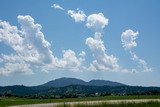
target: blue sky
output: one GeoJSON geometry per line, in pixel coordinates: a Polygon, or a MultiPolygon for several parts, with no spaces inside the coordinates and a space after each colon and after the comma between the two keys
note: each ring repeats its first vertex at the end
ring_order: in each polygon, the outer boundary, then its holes
{"type": "Polygon", "coordinates": [[[104,0],[100,1],[96,0],[88,1],[58,0],[48,0],[42,1],[34,0],[20,1],[16,0],[12,1],[6,0],[1,0],[0,3],[0,81],[0,85],[11,85],[20,84],[27,85],[36,85],[44,83],[50,80],[62,77],[70,77],[79,78],[88,81],[92,79],[102,79],[121,82],[131,85],[156,86],[160,86],[159,72],[160,66],[159,60],[160,56],[160,48],[159,50],[160,42],[160,32],[159,28],[160,24],[160,16],[159,11],[160,9],[159,0],[145,1],[147,0],[123,0],[119,1],[115,0],[104,0]]]}

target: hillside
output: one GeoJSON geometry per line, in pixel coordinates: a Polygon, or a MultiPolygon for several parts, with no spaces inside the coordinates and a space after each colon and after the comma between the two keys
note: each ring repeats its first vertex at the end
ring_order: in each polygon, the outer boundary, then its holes
{"type": "Polygon", "coordinates": [[[0,96],[14,96],[32,98],[66,98],[85,97],[103,96],[110,95],[156,95],[160,94],[160,87],[151,87],[133,86],[129,86],[121,83],[103,80],[92,80],[88,82],[86,82],[82,80],[74,78],[58,78],[60,79],[53,80],[41,85],[29,87],[21,85],[9,86],[0,87],[0,96]]]}

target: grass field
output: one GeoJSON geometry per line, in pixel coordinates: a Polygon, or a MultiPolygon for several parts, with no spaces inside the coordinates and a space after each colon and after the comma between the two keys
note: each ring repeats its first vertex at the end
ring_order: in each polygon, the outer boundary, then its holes
{"type": "MultiPolygon", "coordinates": [[[[160,107],[160,102],[149,102],[145,103],[128,103],[114,104],[101,103],[93,105],[81,104],[73,105],[75,106],[74,107],[154,107],[160,107]]],[[[57,107],[73,107],[74,106],[69,106],[71,105],[64,104],[59,106],[57,107]]]]}
{"type": "MultiPolygon", "coordinates": [[[[91,101],[106,100],[114,100],[129,99],[160,99],[160,96],[156,95],[158,96],[154,95],[155,96],[151,95],[145,96],[145,95],[143,96],[111,96],[101,97],[97,97],[81,98],[76,98],[60,99],[33,99],[17,98],[14,97],[10,98],[0,98],[0,107],[5,107],[13,105],[17,105],[32,104],[48,103],[61,102],[73,102],[77,101],[75,102],[80,101],[91,101]]],[[[160,106],[156,106],[156,107],[160,107],[160,106]]],[[[116,104],[115,107],[117,107],[116,104]]],[[[113,107],[115,106],[110,106],[113,107]]],[[[146,107],[148,106],[143,106],[146,107]]],[[[135,107],[134,105],[133,107],[135,107]]],[[[152,107],[151,105],[150,107],[152,107]]]]}

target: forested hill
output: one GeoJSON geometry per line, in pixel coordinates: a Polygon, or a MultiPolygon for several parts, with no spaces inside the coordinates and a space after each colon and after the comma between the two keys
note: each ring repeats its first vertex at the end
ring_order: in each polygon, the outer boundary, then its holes
{"type": "Polygon", "coordinates": [[[11,96],[25,97],[30,98],[66,98],[85,97],[103,96],[110,95],[156,95],[160,94],[160,87],[150,87],[134,86],[130,86],[126,85],[116,82],[107,81],[103,80],[92,80],[88,82],[85,82],[85,81],[73,78],[60,78],[46,83],[42,85],[29,87],[21,85],[9,86],[0,87],[0,96],[6,97],[6,96],[10,97],[11,96]]]}

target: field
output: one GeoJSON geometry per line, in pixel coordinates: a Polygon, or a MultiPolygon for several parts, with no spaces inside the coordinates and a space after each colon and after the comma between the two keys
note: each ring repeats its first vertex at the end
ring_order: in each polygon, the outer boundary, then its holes
{"type": "MultiPolygon", "coordinates": [[[[0,107],[4,107],[14,105],[18,105],[31,104],[35,104],[50,103],[63,102],[61,103],[66,102],[71,102],[86,101],[92,101],[113,100],[131,99],[160,99],[160,96],[152,95],[144,96],[146,95],[142,96],[142,95],[140,96],[111,96],[101,97],[97,97],[81,98],[76,98],[60,99],[33,99],[17,98],[14,97],[10,98],[0,98],[0,107]]],[[[152,102],[148,103],[151,105],[154,107],[160,107],[160,103],[156,102],[157,103],[153,102],[152,102]],[[158,105],[156,106],[153,105],[158,105]]],[[[125,107],[124,104],[120,104],[116,105],[114,103],[114,106],[110,105],[106,106],[109,107],[125,107]]],[[[141,104],[137,105],[138,104],[130,104],[134,106],[128,106],[131,107],[139,107],[139,105],[146,105],[146,104],[141,104]]],[[[104,107],[106,104],[103,103],[97,106],[96,104],[94,107],[104,107]]],[[[90,107],[89,105],[85,105],[81,104],[83,105],[78,105],[75,107],[90,107]]],[[[142,106],[143,107],[149,107],[147,106],[142,106]]],[[[68,106],[66,105],[64,105],[64,106],[68,106]]],[[[148,104],[147,102],[147,105],[148,105],[148,104]]],[[[150,106],[151,107],[152,107],[152,106],[150,106]]],[[[63,105],[62,106],[63,107],[63,105]]]]}
{"type": "MultiPolygon", "coordinates": [[[[101,103],[93,105],[80,104],[74,105],[74,106],[75,107],[160,107],[160,102],[148,102],[146,103],[127,103],[113,104],[101,103]]],[[[66,104],[64,104],[57,107],[74,107],[66,104]]]]}

